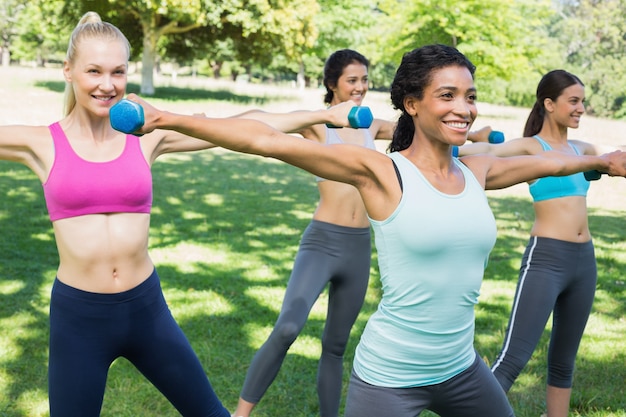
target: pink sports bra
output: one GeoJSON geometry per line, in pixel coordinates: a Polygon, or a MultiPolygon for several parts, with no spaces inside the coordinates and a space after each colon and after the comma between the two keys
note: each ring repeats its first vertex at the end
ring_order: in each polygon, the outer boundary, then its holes
{"type": "Polygon", "coordinates": [[[122,154],[115,159],[105,162],[92,162],[83,159],[75,153],[58,122],[49,126],[55,149],[55,158],[47,180],[43,185],[45,199],[51,221],[90,214],[113,213],[150,213],[152,202],[152,178],[150,168],[141,150],[138,136],[126,135],[126,143],[122,154]]]}

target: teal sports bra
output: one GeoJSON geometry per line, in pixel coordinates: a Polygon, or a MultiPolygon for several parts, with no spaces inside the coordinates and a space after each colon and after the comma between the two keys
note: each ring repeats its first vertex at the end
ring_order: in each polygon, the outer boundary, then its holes
{"type": "MultiPolygon", "coordinates": [[[[582,172],[567,176],[557,177],[552,176],[540,178],[529,185],[529,190],[534,202],[564,197],[575,196],[581,196],[586,197],[589,186],[589,182],[584,177],[582,172]]],[[[552,150],[549,144],[547,143],[537,135],[533,136],[542,146],[545,151],[552,150]]],[[[570,147],[574,150],[577,155],[580,155],[578,149],[569,142],[570,147]]]]}

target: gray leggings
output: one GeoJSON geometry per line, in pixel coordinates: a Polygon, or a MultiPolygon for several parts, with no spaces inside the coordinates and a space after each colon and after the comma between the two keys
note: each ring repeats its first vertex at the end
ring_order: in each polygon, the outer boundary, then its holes
{"type": "Polygon", "coordinates": [[[371,261],[371,240],[369,228],[351,228],[313,220],[304,232],[287,287],[280,314],[269,337],[255,355],[247,373],[240,397],[251,403],[258,403],[277,375],[288,350],[303,328],[313,305],[327,284],[330,283],[327,316],[322,341],[322,353],[319,361],[317,387],[320,405],[320,415],[324,417],[338,417],[342,389],[343,357],[352,327],[361,309],[367,288],[371,261]]]}
{"type": "Polygon", "coordinates": [[[503,391],[482,359],[477,354],[474,363],[466,370],[442,383],[426,386],[403,388],[393,388],[371,385],[363,381],[353,372],[350,382],[346,404],[345,417],[416,417],[424,410],[428,409],[443,417],[513,417],[514,413],[503,391]]]}
{"type": "Polygon", "coordinates": [[[530,358],[539,341],[551,313],[554,313],[548,353],[548,385],[560,388],[570,388],[572,384],[575,360],[578,349],[593,303],[597,277],[596,263],[593,242],[577,243],[532,236],[523,256],[516,293],[506,334],[502,349],[492,367],[493,372],[505,391],[508,391],[530,358]]]}

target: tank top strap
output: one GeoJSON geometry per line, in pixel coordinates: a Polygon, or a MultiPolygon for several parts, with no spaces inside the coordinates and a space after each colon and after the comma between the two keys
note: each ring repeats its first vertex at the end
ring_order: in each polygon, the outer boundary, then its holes
{"type": "Polygon", "coordinates": [[[55,152],[55,162],[59,156],[73,155],[75,154],[70,144],[68,139],[60,125],[58,121],[49,126],[53,141],[55,152]]]}
{"type": "MultiPolygon", "coordinates": [[[[544,151],[547,151],[552,150],[552,147],[543,139],[538,135],[534,135],[533,138],[534,138],[541,144],[544,151]]],[[[581,153],[577,147],[568,140],[567,142],[569,147],[578,155],[581,155],[581,153]]]]}
{"type": "Polygon", "coordinates": [[[541,145],[544,151],[552,150],[551,146],[544,140],[538,135],[534,135],[533,138],[537,140],[541,145]]]}

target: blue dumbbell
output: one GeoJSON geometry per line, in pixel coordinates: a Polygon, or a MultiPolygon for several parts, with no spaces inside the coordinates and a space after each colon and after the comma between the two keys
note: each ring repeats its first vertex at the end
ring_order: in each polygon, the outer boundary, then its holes
{"type": "Polygon", "coordinates": [[[504,142],[505,138],[503,132],[499,131],[491,131],[489,134],[488,139],[489,143],[493,143],[495,144],[504,142]]]}
{"type": "MultiPolygon", "coordinates": [[[[373,121],[373,115],[369,107],[363,106],[353,106],[349,113],[348,118],[350,127],[355,128],[369,128],[373,121]]],[[[330,128],[340,128],[340,126],[335,126],[331,124],[325,124],[330,128]]]]}
{"type": "Polygon", "coordinates": [[[111,126],[117,130],[129,134],[135,132],[141,128],[145,122],[143,108],[138,104],[132,101],[125,99],[123,99],[111,107],[109,115],[111,126]]]}
{"type": "Polygon", "coordinates": [[[584,176],[587,181],[592,181],[599,180],[603,174],[603,173],[600,172],[596,170],[591,170],[593,171],[588,171],[584,172],[584,176]]]}
{"type": "MultiPolygon", "coordinates": [[[[488,139],[489,143],[497,144],[499,143],[503,143],[505,139],[503,132],[499,131],[491,131],[489,134],[488,139]]],[[[459,151],[459,150],[458,146],[452,146],[452,156],[457,157],[458,157],[459,151]]]]}

